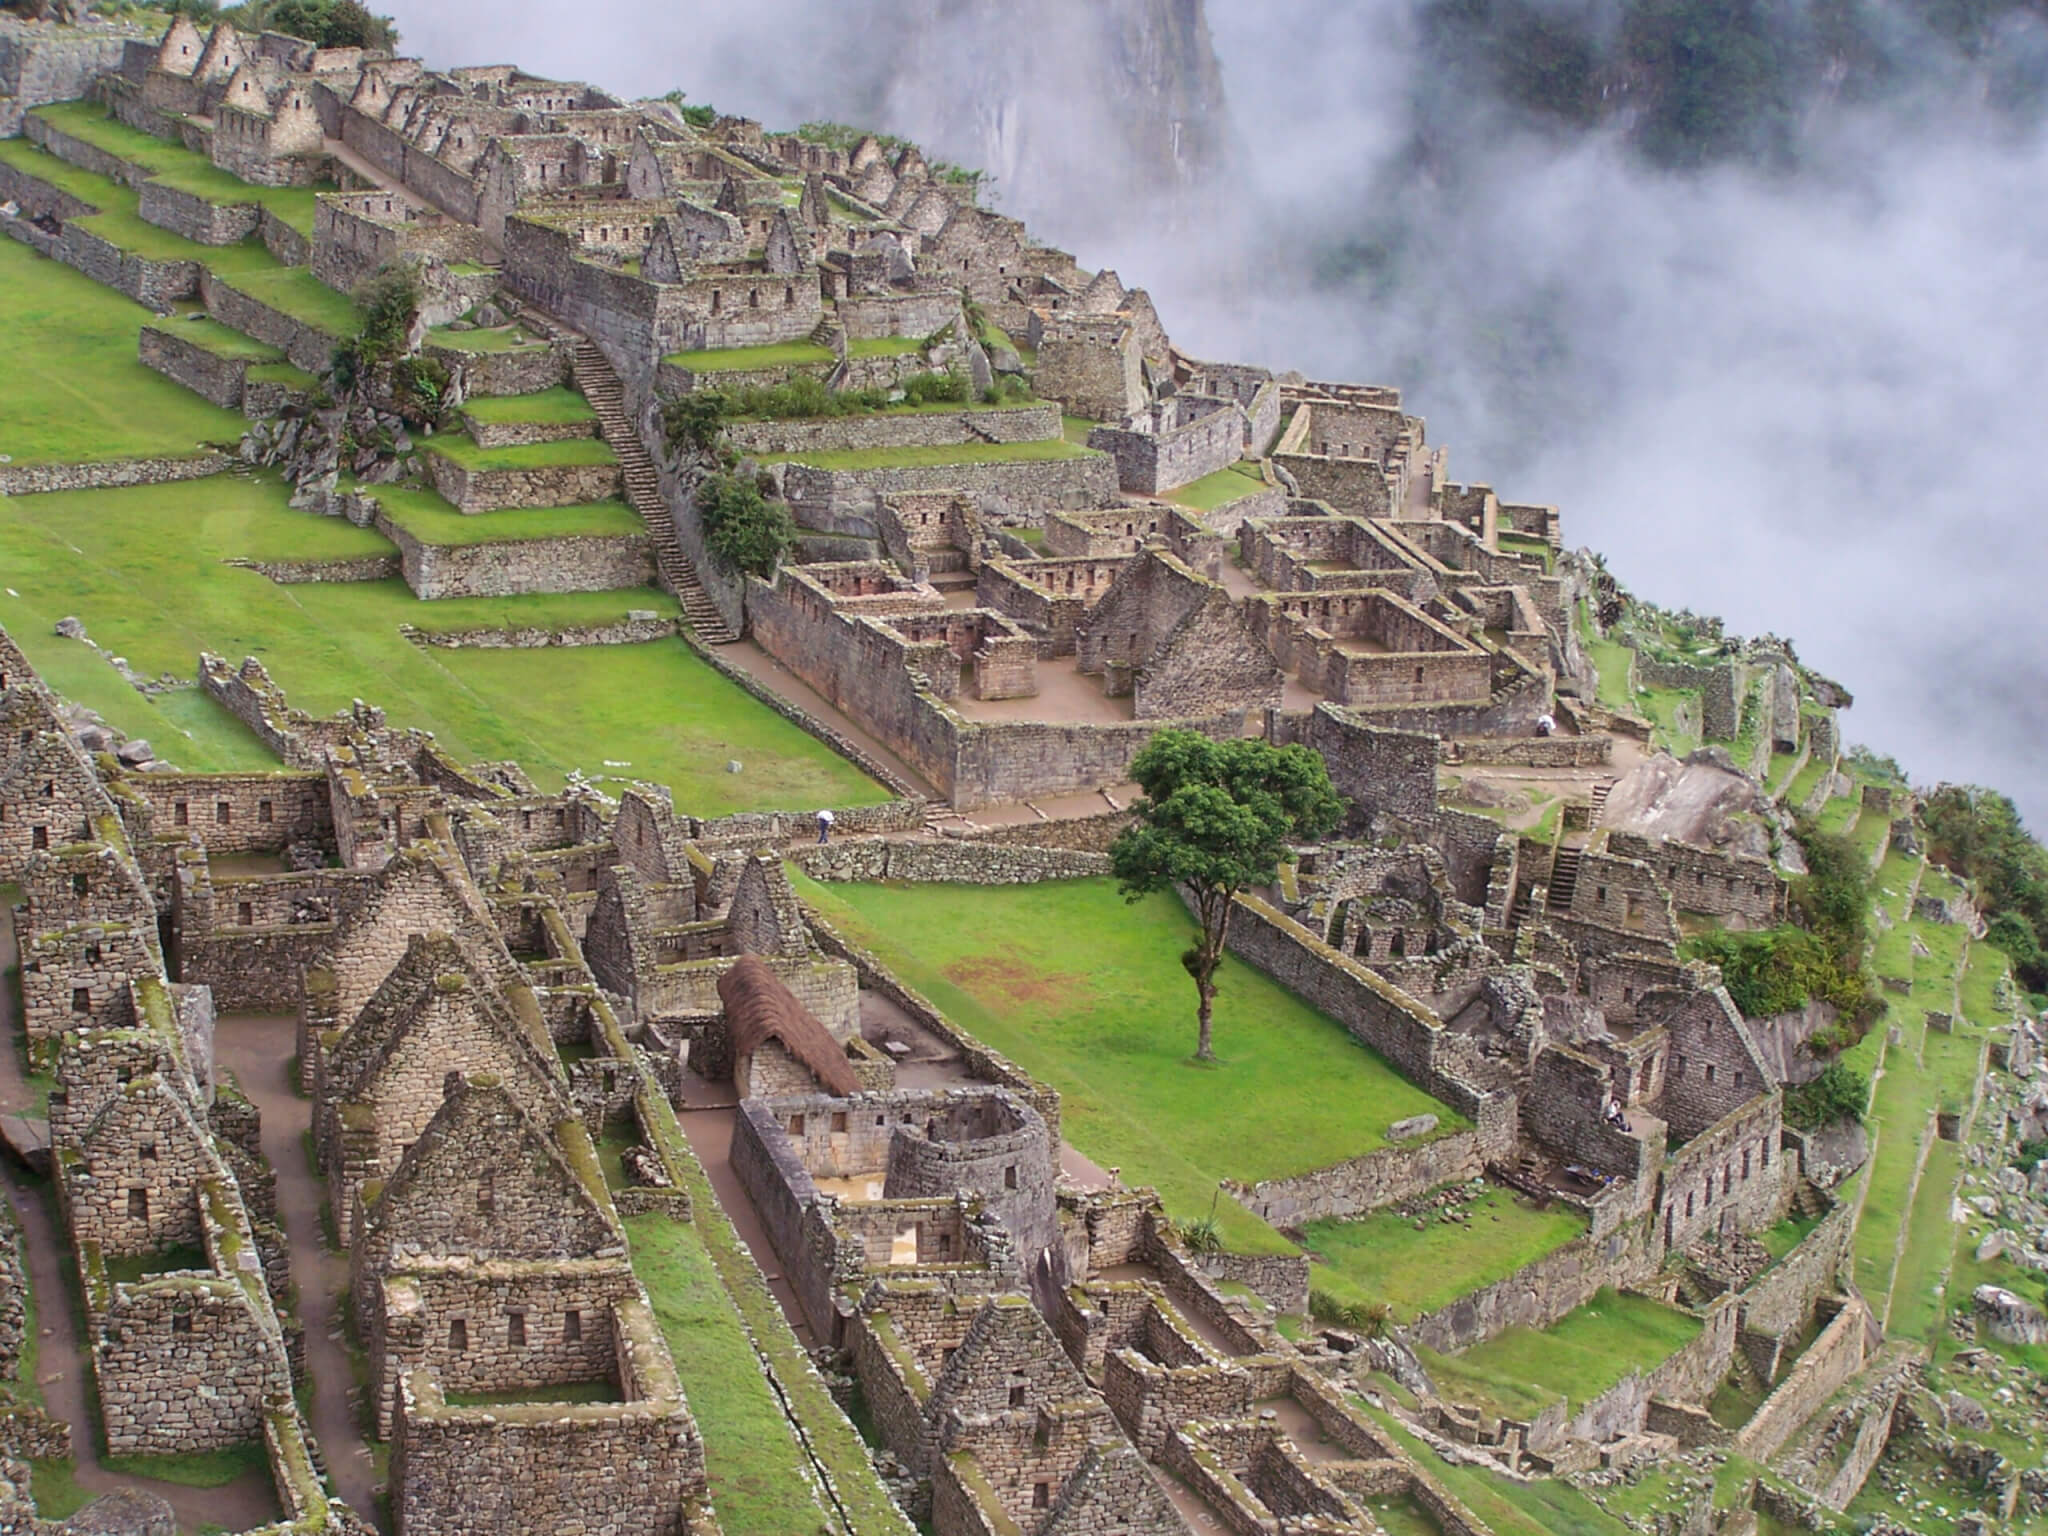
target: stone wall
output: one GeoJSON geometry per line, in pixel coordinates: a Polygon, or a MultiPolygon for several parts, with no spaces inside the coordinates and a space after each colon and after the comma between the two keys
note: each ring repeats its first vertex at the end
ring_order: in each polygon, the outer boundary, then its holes
{"type": "Polygon", "coordinates": [[[1604,1237],[1582,1236],[1500,1280],[1469,1293],[1399,1329],[1404,1341],[1442,1353],[1456,1353],[1495,1337],[1512,1326],[1543,1329],[1590,1300],[1605,1286],[1620,1289],[1640,1284],[1656,1271],[1661,1257],[1645,1222],[1637,1221],[1604,1237]]]}
{"type": "Polygon", "coordinates": [[[1555,768],[1603,767],[1612,760],[1613,738],[1608,734],[1585,736],[1459,739],[1443,743],[1444,762],[1466,765],[1504,765],[1555,768]]]}
{"type": "Polygon", "coordinates": [[[1248,429],[1245,414],[1233,405],[1175,427],[1154,431],[1101,426],[1090,432],[1087,446],[1108,453],[1116,463],[1120,489],[1133,494],[1154,495],[1198,481],[1235,463],[1244,454],[1248,429]]]}
{"type": "Polygon", "coordinates": [[[234,288],[231,284],[206,271],[198,285],[208,313],[224,325],[284,351],[289,362],[304,371],[318,375],[330,367],[335,346],[344,338],[299,320],[234,288]]]}
{"type": "Polygon", "coordinates": [[[1057,406],[1039,405],[1019,408],[963,408],[959,410],[764,421],[742,420],[726,424],[725,439],[742,453],[765,455],[874,450],[913,447],[946,447],[985,442],[1014,443],[1057,440],[1063,427],[1057,406]]]}
{"type": "Polygon", "coordinates": [[[1774,1224],[1782,1213],[1788,1168],[1779,1148],[1782,1097],[1774,1091],[1759,1095],[1677,1149],[1663,1171],[1657,1203],[1667,1248],[1684,1248],[1710,1232],[1729,1229],[1752,1233],[1774,1224]]]}
{"type": "Polygon", "coordinates": [[[1296,1177],[1265,1181],[1233,1190],[1239,1202],[1275,1227],[1295,1227],[1318,1219],[1357,1217],[1448,1183],[1467,1181],[1483,1172],[1486,1160],[1477,1131],[1461,1131],[1414,1145],[1391,1145],[1377,1152],[1296,1177]]]}
{"type": "Polygon", "coordinates": [[[0,466],[0,495],[14,496],[78,490],[117,488],[171,483],[211,477],[228,471],[233,461],[220,453],[208,452],[184,459],[145,459],[91,463],[0,466]]]}
{"type": "Polygon", "coordinates": [[[140,331],[139,358],[144,365],[172,379],[224,409],[240,410],[248,361],[223,357],[162,328],[145,325],[140,331]]]}
{"type": "Polygon", "coordinates": [[[955,883],[977,885],[1031,884],[1049,880],[1102,877],[1110,873],[1107,853],[1073,850],[1061,847],[1008,846],[979,841],[874,841],[811,845],[792,854],[790,858],[812,878],[830,882],[874,883],[893,880],[917,883],[955,883]]]}
{"type": "Polygon", "coordinates": [[[417,597],[426,600],[457,597],[503,597],[529,594],[625,590],[651,585],[656,575],[652,538],[646,535],[570,536],[445,545],[425,544],[402,525],[380,511],[374,526],[398,547],[402,577],[417,597]]]}
{"type": "Polygon", "coordinates": [[[1853,1296],[1793,1365],[1791,1370],[1741,1429],[1734,1443],[1739,1454],[1766,1462],[1866,1363],[1877,1327],[1866,1303],[1853,1296]]]}
{"type": "Polygon", "coordinates": [[[1768,859],[1717,851],[1659,838],[1649,838],[1617,830],[1608,834],[1607,849],[1615,856],[1644,862],[1658,874],[1679,910],[1736,919],[1749,926],[1768,927],[1784,919],[1787,885],[1768,859]]]}
{"type": "Polygon", "coordinates": [[[196,1270],[160,1276],[140,1284],[107,1286],[102,1305],[92,1306],[93,1277],[87,1276],[88,1310],[94,1333],[93,1358],[107,1452],[116,1455],[178,1455],[245,1444],[262,1437],[266,1402],[290,1394],[280,1340],[270,1334],[240,1282],[196,1270]],[[197,1383],[208,1384],[209,1392],[192,1390],[197,1383]]]}
{"type": "Polygon", "coordinates": [[[616,463],[550,465],[511,469],[471,469],[428,445],[424,458],[425,469],[437,493],[466,515],[506,509],[561,507],[616,498],[622,493],[622,472],[616,463]]]}
{"type": "Polygon", "coordinates": [[[794,517],[804,526],[835,532],[846,519],[871,513],[879,499],[904,494],[956,491],[975,497],[987,514],[1000,519],[1029,519],[1052,510],[1093,508],[1108,504],[1118,494],[1114,462],[1101,454],[1077,458],[948,464],[861,470],[827,470],[792,462],[785,471],[782,483],[794,517]]]}

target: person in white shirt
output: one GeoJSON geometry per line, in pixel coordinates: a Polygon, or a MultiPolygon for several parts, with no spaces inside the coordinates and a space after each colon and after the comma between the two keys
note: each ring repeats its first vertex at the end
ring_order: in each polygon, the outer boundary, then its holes
{"type": "Polygon", "coordinates": [[[835,820],[835,813],[829,809],[822,809],[817,813],[818,843],[825,844],[829,842],[831,829],[835,820]]]}

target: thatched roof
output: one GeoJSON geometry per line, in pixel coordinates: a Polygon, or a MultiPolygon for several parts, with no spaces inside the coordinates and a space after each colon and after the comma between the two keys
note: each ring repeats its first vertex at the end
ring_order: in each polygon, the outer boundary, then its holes
{"type": "Polygon", "coordinates": [[[718,981],[718,990],[725,1012],[735,1058],[753,1055],[766,1040],[776,1040],[817,1078],[827,1091],[842,1096],[859,1092],[859,1082],[843,1048],[767,964],[755,955],[742,956],[718,981]]]}

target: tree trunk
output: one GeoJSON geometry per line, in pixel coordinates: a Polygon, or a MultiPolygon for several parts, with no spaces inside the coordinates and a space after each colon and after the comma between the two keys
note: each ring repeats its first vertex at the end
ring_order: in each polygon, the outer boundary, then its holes
{"type": "Polygon", "coordinates": [[[1216,1061],[1212,1046],[1213,1005],[1216,993],[1214,974],[1223,952],[1231,911],[1231,893],[1225,892],[1203,898],[1198,905],[1202,935],[1196,964],[1190,968],[1198,990],[1198,1046],[1195,1059],[1205,1062],[1216,1061]]]}

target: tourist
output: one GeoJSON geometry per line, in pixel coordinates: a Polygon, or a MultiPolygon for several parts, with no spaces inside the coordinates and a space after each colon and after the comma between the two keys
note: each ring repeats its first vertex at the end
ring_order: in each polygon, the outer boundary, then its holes
{"type": "Polygon", "coordinates": [[[1546,713],[1539,717],[1536,723],[1536,734],[1540,737],[1549,737],[1554,735],[1556,730],[1556,722],[1553,715],[1546,713]]]}
{"type": "Polygon", "coordinates": [[[831,829],[835,820],[835,813],[829,809],[821,809],[817,814],[818,843],[822,845],[829,843],[831,829]]]}

